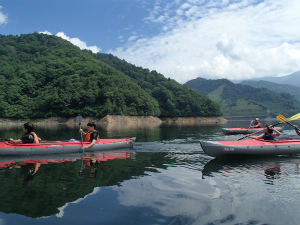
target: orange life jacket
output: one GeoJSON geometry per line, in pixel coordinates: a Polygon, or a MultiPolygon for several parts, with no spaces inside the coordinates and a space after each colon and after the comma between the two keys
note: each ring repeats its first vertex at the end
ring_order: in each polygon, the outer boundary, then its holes
{"type": "MultiPolygon", "coordinates": [[[[84,142],[90,142],[90,137],[92,133],[95,133],[93,132],[87,132],[87,133],[84,137],[84,142]]],[[[97,141],[99,137],[97,136],[96,142],[97,141]]]]}

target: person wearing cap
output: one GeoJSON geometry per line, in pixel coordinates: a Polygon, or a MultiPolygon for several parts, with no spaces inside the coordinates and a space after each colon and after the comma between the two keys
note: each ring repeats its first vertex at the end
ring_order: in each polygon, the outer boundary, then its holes
{"type": "Polygon", "coordinates": [[[256,118],[255,121],[253,121],[252,119],[250,128],[261,128],[262,126],[259,120],[259,118],[256,118]],[[254,124],[252,123],[254,122],[254,124]]]}

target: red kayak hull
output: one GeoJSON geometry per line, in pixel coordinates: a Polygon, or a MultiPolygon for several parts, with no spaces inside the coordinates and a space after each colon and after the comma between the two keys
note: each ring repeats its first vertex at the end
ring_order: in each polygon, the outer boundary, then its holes
{"type": "MultiPolygon", "coordinates": [[[[82,142],[58,141],[49,141],[43,142],[36,144],[37,143],[29,144],[14,144],[7,142],[0,142],[0,155],[29,155],[52,154],[56,154],[73,153],[82,152],[82,142]]],[[[85,152],[102,151],[124,148],[129,148],[133,147],[136,138],[124,138],[122,139],[101,139],[93,146],[84,150],[85,152]]],[[[84,142],[83,145],[88,145],[90,142],[84,142]]]]}
{"type": "Polygon", "coordinates": [[[252,139],[247,140],[235,141],[200,141],[200,144],[204,152],[209,155],[215,157],[221,157],[242,156],[259,156],[282,155],[293,155],[300,154],[300,139],[291,140],[269,141],[260,140],[252,139]]]}

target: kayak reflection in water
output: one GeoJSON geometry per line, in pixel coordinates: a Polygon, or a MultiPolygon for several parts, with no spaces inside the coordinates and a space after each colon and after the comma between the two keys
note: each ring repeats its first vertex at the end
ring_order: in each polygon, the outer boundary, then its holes
{"type": "Polygon", "coordinates": [[[23,174],[23,184],[26,185],[31,182],[32,182],[33,179],[40,166],[40,163],[28,163],[30,164],[23,165],[21,166],[21,170],[23,174]]]}
{"type": "Polygon", "coordinates": [[[297,127],[297,125],[293,125],[294,128],[297,134],[300,136],[300,132],[297,127]]]}
{"type": "Polygon", "coordinates": [[[248,138],[256,139],[271,140],[278,140],[278,137],[282,134],[271,125],[265,125],[264,128],[264,134],[263,134],[259,136],[255,136],[247,135],[248,138]]]}
{"type": "Polygon", "coordinates": [[[97,174],[97,167],[99,163],[96,159],[86,159],[85,162],[86,165],[90,167],[89,170],[89,177],[91,178],[95,178],[97,174]]]}
{"type": "Polygon", "coordinates": [[[267,167],[264,171],[265,176],[267,180],[265,180],[265,183],[268,184],[272,185],[274,184],[274,180],[276,179],[280,179],[281,173],[281,167],[280,163],[275,163],[274,165],[270,166],[267,167]]]}
{"type": "Polygon", "coordinates": [[[12,143],[19,144],[24,143],[22,144],[31,143],[38,143],[42,140],[33,132],[34,127],[32,123],[28,122],[23,125],[23,127],[24,135],[20,138],[22,139],[14,140],[11,138],[8,140],[12,143]]]}
{"type": "Polygon", "coordinates": [[[82,158],[82,165],[80,169],[79,175],[81,178],[83,170],[86,168],[87,165],[89,168],[89,177],[91,178],[95,178],[97,174],[97,168],[100,162],[101,161],[96,161],[98,160],[91,155],[90,155],[87,157],[82,158]]]}

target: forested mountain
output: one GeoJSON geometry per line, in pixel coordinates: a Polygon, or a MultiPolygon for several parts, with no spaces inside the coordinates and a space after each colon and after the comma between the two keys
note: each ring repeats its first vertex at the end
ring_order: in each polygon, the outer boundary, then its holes
{"type": "Polygon", "coordinates": [[[300,103],[291,95],[287,93],[276,93],[264,88],[255,88],[247,85],[235,84],[226,79],[212,80],[207,80],[203,78],[197,78],[184,84],[202,94],[209,96],[212,99],[220,103],[222,109],[225,117],[249,117],[276,116],[280,113],[288,117],[300,112],[300,103]]]}
{"type": "Polygon", "coordinates": [[[0,117],[19,118],[45,118],[53,116],[72,116],[80,114],[84,116],[104,116],[108,114],[127,115],[179,116],[218,116],[222,115],[220,107],[217,103],[189,88],[165,77],[157,72],[137,67],[110,55],[100,54],[94,54],[89,51],[81,50],[67,41],[55,36],[35,33],[18,36],[9,35],[9,36],[0,35],[0,117]]]}
{"type": "MultiPolygon", "coordinates": [[[[286,84],[280,84],[272,82],[261,80],[257,81],[253,80],[245,80],[241,82],[241,84],[246,85],[247,85],[258,88],[266,88],[277,93],[288,93],[294,96],[295,99],[299,102],[300,102],[300,87],[294,85],[286,84]]],[[[300,78],[300,77],[298,78],[299,80],[300,78]]]]}
{"type": "Polygon", "coordinates": [[[124,60],[120,60],[120,59],[110,54],[97,53],[96,57],[102,61],[106,63],[127,75],[133,79],[140,87],[153,97],[159,102],[161,112],[163,116],[171,115],[192,116],[197,116],[202,115],[207,116],[222,115],[220,107],[216,102],[212,102],[209,98],[196,92],[184,85],[182,85],[171,79],[167,79],[161,74],[155,71],[149,71],[149,69],[144,69],[128,63],[124,60]],[[195,113],[198,112],[198,115],[195,113]]]}

